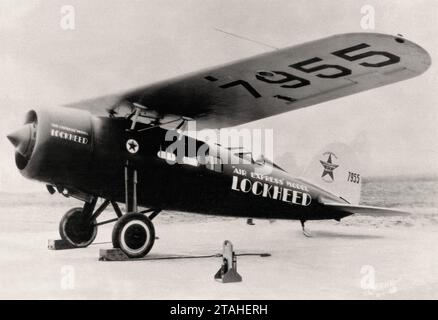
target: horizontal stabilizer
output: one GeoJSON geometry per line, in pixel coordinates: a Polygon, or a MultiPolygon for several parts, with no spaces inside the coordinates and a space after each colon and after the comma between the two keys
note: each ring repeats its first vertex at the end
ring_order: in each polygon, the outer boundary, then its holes
{"type": "Polygon", "coordinates": [[[402,211],[397,210],[378,207],[368,206],[357,205],[353,205],[341,203],[324,203],[325,206],[345,212],[362,215],[379,217],[380,216],[386,217],[395,216],[406,216],[410,215],[410,213],[402,211]]]}

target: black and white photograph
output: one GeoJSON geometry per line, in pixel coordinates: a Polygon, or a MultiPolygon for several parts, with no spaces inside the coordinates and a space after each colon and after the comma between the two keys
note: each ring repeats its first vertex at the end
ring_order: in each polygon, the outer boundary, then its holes
{"type": "Polygon", "coordinates": [[[173,300],[163,312],[169,316],[200,318],[212,315],[272,315],[273,308],[262,301],[285,300],[424,300],[438,299],[438,2],[433,0],[269,0],[0,0],[0,205],[0,300],[173,300]],[[228,304],[196,305],[198,301],[228,300],[228,304]]]}

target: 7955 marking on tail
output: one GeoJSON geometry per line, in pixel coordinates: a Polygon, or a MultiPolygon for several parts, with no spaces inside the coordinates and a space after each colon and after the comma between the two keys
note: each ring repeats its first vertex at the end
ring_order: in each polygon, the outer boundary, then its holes
{"type": "Polygon", "coordinates": [[[359,184],[360,182],[360,174],[351,172],[349,170],[348,174],[347,181],[350,182],[359,184]]]}

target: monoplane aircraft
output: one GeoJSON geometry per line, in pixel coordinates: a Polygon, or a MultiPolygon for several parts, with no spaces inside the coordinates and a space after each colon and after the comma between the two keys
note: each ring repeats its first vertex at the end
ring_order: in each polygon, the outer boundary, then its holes
{"type": "MultiPolygon", "coordinates": [[[[227,128],[291,111],[418,76],[431,66],[430,56],[424,49],[403,37],[372,33],[351,33],[337,35],[274,51],[125,92],[52,108],[31,109],[26,115],[23,127],[7,136],[15,147],[15,163],[22,175],[45,183],[49,192],[57,192],[83,200],[83,207],[70,209],[61,220],[59,228],[61,237],[73,247],[85,247],[93,243],[100,225],[115,221],[112,237],[113,246],[120,249],[129,257],[142,257],[150,251],[155,241],[155,232],[152,220],[163,210],[175,210],[202,214],[271,219],[296,219],[303,223],[308,220],[331,219],[339,220],[353,213],[400,214],[393,210],[359,205],[361,177],[351,152],[337,145],[329,146],[316,156],[303,176],[293,177],[272,161],[264,158],[255,160],[245,151],[191,137],[183,132],[188,123],[194,121],[198,130],[227,128]],[[97,218],[110,204],[118,217],[98,223],[97,218]],[[125,213],[120,209],[119,203],[125,203],[125,213]],[[98,198],[104,199],[98,206],[98,198]]],[[[329,112],[327,103],[319,112],[329,112]]]]}

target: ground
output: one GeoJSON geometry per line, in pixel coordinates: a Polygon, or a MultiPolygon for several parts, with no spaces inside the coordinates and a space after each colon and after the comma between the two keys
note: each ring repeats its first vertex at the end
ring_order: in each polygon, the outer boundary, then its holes
{"type": "MultiPolygon", "coordinates": [[[[59,196],[2,194],[0,201],[3,209],[0,218],[0,299],[7,299],[117,299],[356,299],[438,298],[438,226],[435,221],[407,218],[375,219],[360,217],[349,217],[339,223],[334,221],[310,222],[306,225],[314,232],[312,239],[302,236],[300,222],[255,220],[256,226],[247,226],[245,219],[219,218],[164,212],[154,220],[158,239],[146,260],[121,262],[98,261],[99,250],[110,247],[112,224],[103,226],[99,231],[95,244],[83,249],[53,251],[47,249],[47,240],[59,238],[57,231],[59,219],[71,206],[80,205],[76,200],[60,200],[59,196]],[[238,270],[244,280],[239,283],[222,284],[212,279],[220,266],[221,258],[196,258],[192,257],[220,253],[224,240],[231,240],[237,253],[270,253],[270,257],[250,256],[239,256],[237,260],[238,270]],[[154,259],[183,255],[193,256],[186,259],[154,259]]],[[[104,215],[110,219],[112,213],[108,211],[104,215]]]]}

